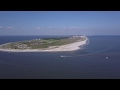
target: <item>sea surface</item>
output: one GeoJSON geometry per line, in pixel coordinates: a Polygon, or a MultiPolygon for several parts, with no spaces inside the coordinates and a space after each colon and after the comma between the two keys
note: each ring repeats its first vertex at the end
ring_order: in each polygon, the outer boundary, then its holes
{"type": "MultiPolygon", "coordinates": [[[[0,79],[120,79],[120,36],[86,36],[90,39],[89,40],[86,45],[82,46],[80,50],[75,51],[63,52],[6,52],[0,51],[0,79]]],[[[60,37],[65,37],[63,36],[0,36],[0,44],[8,43],[11,42],[27,40],[43,38],[60,37]]]]}

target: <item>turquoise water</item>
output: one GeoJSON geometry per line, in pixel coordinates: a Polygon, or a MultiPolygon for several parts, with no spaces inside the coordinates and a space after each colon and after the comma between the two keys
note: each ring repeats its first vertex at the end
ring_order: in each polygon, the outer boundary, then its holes
{"type": "MultiPolygon", "coordinates": [[[[84,46],[80,47],[83,49],[79,50],[70,52],[9,52],[1,52],[0,50],[0,78],[7,79],[117,79],[115,78],[119,79],[120,77],[120,70],[119,72],[120,66],[120,36],[88,36],[89,40],[88,44],[84,46]],[[61,55],[63,56],[65,57],[61,57],[61,55]]],[[[60,36],[0,36],[0,44],[3,44],[9,42],[19,41],[33,39],[45,37],[62,37],[60,36]]]]}

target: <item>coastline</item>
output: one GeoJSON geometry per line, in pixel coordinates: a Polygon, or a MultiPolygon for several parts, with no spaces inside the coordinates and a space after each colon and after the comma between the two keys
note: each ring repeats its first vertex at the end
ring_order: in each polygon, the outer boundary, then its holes
{"type": "Polygon", "coordinates": [[[81,49],[80,46],[82,46],[86,44],[88,40],[88,38],[84,36],[86,39],[86,40],[73,43],[60,46],[52,46],[43,50],[41,49],[27,49],[23,50],[17,49],[0,49],[0,51],[13,52],[54,52],[67,51],[73,51],[81,49]],[[58,48],[55,48],[56,47],[58,48]]]}

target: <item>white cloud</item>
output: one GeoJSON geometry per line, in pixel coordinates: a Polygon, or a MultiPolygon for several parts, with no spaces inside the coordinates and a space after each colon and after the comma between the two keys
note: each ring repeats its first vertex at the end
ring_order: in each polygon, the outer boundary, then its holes
{"type": "Polygon", "coordinates": [[[3,26],[0,26],[0,28],[3,28],[3,26]]]}
{"type": "Polygon", "coordinates": [[[80,29],[77,27],[72,27],[72,29],[80,29]]]}
{"type": "Polygon", "coordinates": [[[20,28],[23,29],[27,29],[25,28],[20,28]]]}
{"type": "Polygon", "coordinates": [[[60,29],[57,27],[53,27],[49,26],[48,29],[60,29]]]}
{"type": "Polygon", "coordinates": [[[7,27],[7,29],[13,29],[13,27],[7,27]]]}
{"type": "Polygon", "coordinates": [[[49,26],[50,29],[53,27],[49,26]]]}
{"type": "Polygon", "coordinates": [[[40,27],[36,27],[37,30],[40,30],[42,28],[40,27]]]}
{"type": "Polygon", "coordinates": [[[63,27],[63,29],[66,29],[66,27],[63,27]]]}
{"type": "Polygon", "coordinates": [[[69,29],[75,29],[77,27],[69,27],[69,29]]]}
{"type": "Polygon", "coordinates": [[[69,27],[70,30],[80,30],[82,28],[76,27],[69,27]]]}

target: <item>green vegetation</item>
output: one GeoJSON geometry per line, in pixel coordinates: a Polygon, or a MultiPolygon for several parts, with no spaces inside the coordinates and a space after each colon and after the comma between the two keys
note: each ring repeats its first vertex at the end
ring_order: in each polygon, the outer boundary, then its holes
{"type": "Polygon", "coordinates": [[[86,39],[85,37],[65,37],[63,38],[52,38],[38,39],[30,40],[26,41],[14,42],[8,43],[10,44],[1,45],[0,48],[5,49],[44,49],[49,47],[50,46],[57,46],[64,45],[72,43],[79,41],[82,41],[86,39]]]}

